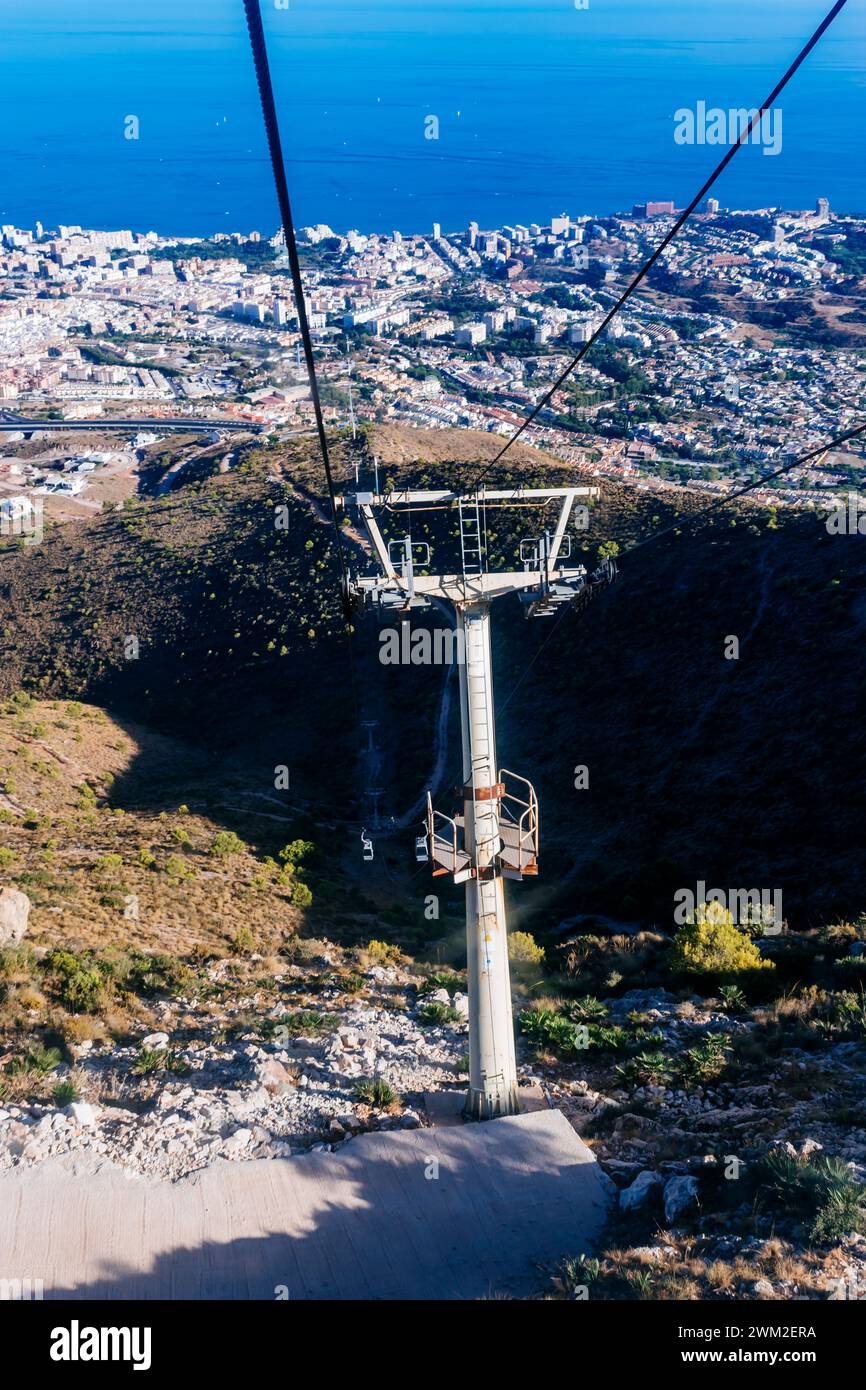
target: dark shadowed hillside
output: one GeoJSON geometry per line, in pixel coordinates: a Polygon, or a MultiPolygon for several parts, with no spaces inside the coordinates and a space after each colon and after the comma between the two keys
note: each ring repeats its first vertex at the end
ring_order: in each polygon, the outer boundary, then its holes
{"type": "MultiPolygon", "coordinates": [[[[743,505],[707,524],[662,539],[625,559],[619,582],[581,613],[525,623],[516,602],[498,605],[494,633],[501,761],[536,782],[542,804],[542,878],[520,894],[520,911],[548,923],[582,911],[668,923],[673,889],[703,880],[710,886],[780,887],[790,920],[803,923],[862,909],[866,893],[859,805],[866,769],[862,672],[866,632],[866,546],[862,538],[828,535],[819,517],[777,517],[743,505]],[[589,789],[573,788],[578,765],[589,768],[589,789]],[[739,660],[723,657],[727,637],[739,638],[739,660]]],[[[289,766],[293,796],[321,811],[341,798],[348,820],[360,814],[362,720],[378,717],[386,812],[404,813],[429,778],[443,673],[379,664],[376,618],[363,618],[350,642],[339,619],[333,535],[307,500],[321,488],[311,444],[251,452],[238,471],[180,487],[159,500],[134,502],[89,524],[49,532],[41,545],[0,554],[0,599],[4,611],[0,694],[23,687],[37,694],[80,698],[233,759],[263,793],[272,792],[275,766],[289,766]]],[[[582,544],[591,562],[603,540],[626,546],[676,518],[671,501],[605,483],[582,544]]],[[[466,478],[465,434],[455,462],[446,437],[392,431],[376,445],[392,478],[421,483],[466,478]]],[[[562,469],[527,450],[507,477],[559,479],[562,469]]],[[[518,513],[498,528],[492,545],[507,556],[534,521],[518,513]]],[[[440,796],[444,810],[460,769],[452,766],[440,796]]],[[[348,475],[348,459],[337,449],[337,470],[348,475]]],[[[676,505],[693,511],[702,504],[687,497],[676,505]]]]}

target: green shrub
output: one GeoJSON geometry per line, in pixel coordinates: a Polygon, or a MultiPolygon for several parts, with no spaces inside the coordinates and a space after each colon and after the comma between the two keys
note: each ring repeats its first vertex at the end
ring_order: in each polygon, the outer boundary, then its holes
{"type": "Polygon", "coordinates": [[[58,1108],[62,1108],[76,1101],[80,1098],[77,1090],[75,1086],[71,1081],[66,1080],[60,1082],[53,1088],[52,1097],[58,1108]]]}
{"type": "Polygon", "coordinates": [[[723,1008],[727,1012],[734,1013],[741,1012],[746,1006],[746,996],[740,987],[732,983],[721,985],[719,992],[723,1008]]]}
{"type": "Polygon", "coordinates": [[[728,1055],[731,1051],[730,1034],[709,1034],[702,1042],[687,1050],[683,1056],[681,1064],[682,1079],[686,1083],[698,1084],[718,1079],[728,1066],[728,1055]]]}
{"type": "Polygon", "coordinates": [[[8,1075],[19,1076],[46,1076],[56,1069],[61,1063],[61,1053],[57,1048],[47,1047],[39,1041],[29,1046],[24,1054],[13,1059],[7,1066],[8,1075]]]}
{"type": "Polygon", "coordinates": [[[731,913],[716,902],[700,904],[692,920],[681,927],[675,934],[670,961],[673,971],[702,975],[735,976],[774,968],[773,963],[764,959],[752,939],[734,923],[731,913]]]}
{"type": "Polygon", "coordinates": [[[176,1051],[171,1049],[166,1049],[163,1054],[164,1058],[164,1069],[168,1072],[175,1075],[182,1076],[189,1074],[191,1068],[190,1064],[180,1057],[176,1051]]]}
{"type": "Polygon", "coordinates": [[[564,1006],[564,1012],[571,1021],[578,1022],[597,1022],[608,1015],[608,1005],[594,996],[587,996],[581,999],[571,1001],[564,1006]]]}
{"type": "Polygon", "coordinates": [[[586,1052],[590,1047],[602,1051],[622,1051],[632,1043],[648,1036],[647,1030],[637,1030],[632,1034],[622,1026],[593,1023],[573,1022],[565,1014],[574,1006],[563,1005],[564,1012],[550,1007],[527,1008],[521,1012],[518,1020],[520,1031],[540,1048],[564,1057],[586,1052]]]}
{"type": "Polygon", "coordinates": [[[104,1006],[110,994],[110,986],[105,973],[89,952],[79,957],[72,952],[59,948],[49,952],[45,959],[45,966],[54,979],[54,988],[62,1003],[73,1013],[94,1013],[104,1006]]]}
{"type": "Polygon", "coordinates": [[[626,1063],[617,1067],[617,1071],[628,1079],[643,1084],[665,1086],[670,1084],[674,1076],[674,1066],[672,1060],[661,1049],[656,1050],[646,1050],[638,1053],[626,1063]]]}
{"type": "Polygon", "coordinates": [[[300,1010],[267,1020],[264,1026],[265,1035],[272,1036],[279,1032],[290,1036],[313,1035],[333,1031],[339,1021],[336,1015],[322,1014],[312,1010],[300,1010]]]}
{"type": "Polygon", "coordinates": [[[211,853],[218,857],[226,857],[240,854],[244,852],[246,847],[243,841],[232,831],[220,831],[215,836],[211,846],[211,853]]]}
{"type": "Polygon", "coordinates": [[[441,1025],[458,1022],[461,1016],[455,1008],[440,1001],[430,1001],[419,1006],[417,1012],[417,1016],[422,1023],[430,1025],[441,1025]]]}
{"type": "Polygon", "coordinates": [[[307,885],[297,880],[292,887],[290,897],[292,903],[295,907],[302,908],[307,908],[312,904],[313,898],[312,892],[307,885]]]}
{"type": "Polygon", "coordinates": [[[37,966],[37,957],[32,947],[23,943],[16,946],[0,948],[0,980],[10,980],[22,977],[33,977],[37,966]]]}
{"type": "Polygon", "coordinates": [[[862,992],[842,991],[832,997],[832,1022],[843,1030],[848,1036],[856,1039],[866,1037],[866,997],[862,992]]]}
{"type": "Polygon", "coordinates": [[[315,847],[313,842],[300,839],[295,839],[280,850],[278,857],[281,863],[290,870],[296,870],[308,856],[314,851],[315,847]]]}
{"type": "Polygon", "coordinates": [[[117,974],[127,990],[149,997],[160,994],[176,995],[189,988],[194,982],[194,974],[184,962],[167,954],[147,954],[135,951],[118,967],[117,974]]]}
{"type": "Polygon", "coordinates": [[[508,934],[508,953],[511,964],[518,969],[522,967],[530,967],[537,968],[543,965],[545,954],[544,949],[537,944],[530,933],[518,931],[508,934]]]}
{"type": "Polygon", "coordinates": [[[141,1076],[152,1075],[164,1069],[165,1055],[161,1050],[142,1048],[130,1067],[131,1074],[141,1076]]]}
{"type": "Polygon", "coordinates": [[[124,861],[122,855],[115,853],[110,853],[100,857],[96,862],[95,866],[95,870],[107,874],[114,874],[123,868],[124,861]]]}
{"type": "Polygon", "coordinates": [[[364,949],[367,956],[373,960],[375,964],[386,966],[398,964],[403,957],[399,947],[373,938],[364,949]]]}
{"type": "Polygon", "coordinates": [[[799,1212],[810,1222],[809,1239],[832,1244],[850,1234],[866,1232],[866,1188],[855,1180],[848,1165],[842,1159],[821,1154],[802,1157],[774,1151],[761,1160],[757,1170],[759,1189],[773,1205],[786,1212],[799,1212]]]}
{"type": "Polygon", "coordinates": [[[418,988],[418,996],[422,997],[439,989],[445,989],[451,997],[456,992],[465,991],[465,984],[462,978],[454,972],[444,971],[436,971],[427,978],[418,988]]]}
{"type": "Polygon", "coordinates": [[[166,874],[171,878],[176,880],[183,881],[189,880],[195,876],[193,871],[187,862],[182,856],[176,855],[169,855],[164,866],[166,874]]]}
{"type": "Polygon", "coordinates": [[[377,1108],[386,1108],[395,1104],[398,1098],[397,1094],[387,1082],[380,1078],[362,1080],[356,1085],[354,1094],[357,1100],[361,1102],[377,1108]]]}
{"type": "Polygon", "coordinates": [[[238,929],[233,938],[233,947],[237,954],[242,955],[250,955],[255,949],[256,942],[254,934],[249,927],[244,926],[238,929]]]}

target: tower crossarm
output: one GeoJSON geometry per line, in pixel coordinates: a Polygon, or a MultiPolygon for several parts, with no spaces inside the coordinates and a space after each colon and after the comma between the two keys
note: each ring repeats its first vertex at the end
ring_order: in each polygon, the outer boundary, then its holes
{"type": "Polygon", "coordinates": [[[497,503],[518,505],[556,497],[566,498],[570,507],[576,497],[597,498],[601,489],[597,486],[580,486],[576,487],[483,489],[467,494],[448,489],[420,490],[398,490],[385,493],[361,492],[349,493],[337,498],[338,506],[400,508],[438,504],[449,505],[476,499],[479,504],[491,505],[497,503]]]}

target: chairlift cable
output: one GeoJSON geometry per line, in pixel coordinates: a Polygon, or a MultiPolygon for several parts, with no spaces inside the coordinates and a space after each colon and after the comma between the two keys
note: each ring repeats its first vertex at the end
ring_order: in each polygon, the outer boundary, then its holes
{"type": "MultiPolygon", "coordinates": [[[[615,557],[617,562],[654,541],[675,531],[679,532],[688,526],[703,522],[709,515],[768,482],[810,462],[843,444],[866,433],[866,420],[864,422],[790,462],[768,473],[762,475],[751,483],[720,499],[688,517],[683,518],[637,541],[615,557]]],[[[500,706],[501,710],[507,706],[555,635],[564,609],[557,615],[549,632],[532,657],[500,706]]]]}
{"type": "Polygon", "coordinates": [[[761,120],[846,4],[848,0],[837,0],[833,6],[742,132],[735,144],[731,145],[714,170],[613,305],[581,349],[494,457],[471,482],[470,486],[474,489],[483,477],[497,464],[533,421],[549,403],[629,299],[705,197],[761,120]]]}
{"type": "Polygon", "coordinates": [[[336,495],[324,422],[313,348],[304,295],[304,290],[279,129],[259,0],[244,0],[244,4],[278,202],[283,228],[318,435],[328,491],[332,521],[336,537],[342,584],[341,599],[344,615],[349,616],[347,607],[348,575],[343,539],[338,517],[336,495]]]}

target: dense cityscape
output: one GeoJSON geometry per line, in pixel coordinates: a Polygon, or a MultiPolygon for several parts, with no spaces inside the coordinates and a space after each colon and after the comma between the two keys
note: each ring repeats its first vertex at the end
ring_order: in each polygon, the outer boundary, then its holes
{"type": "MultiPolygon", "coordinates": [[[[719,495],[825,442],[846,428],[866,399],[866,318],[852,294],[866,265],[866,219],[836,216],[820,196],[810,212],[727,211],[711,198],[665,251],[651,274],[524,436],[583,472],[649,486],[698,488],[719,495]]],[[[8,427],[0,436],[0,488],[7,499],[31,487],[88,512],[108,496],[98,484],[134,475],[144,449],[161,443],[160,420],[206,417],[277,434],[311,428],[311,406],[282,235],[218,234],[206,240],[64,226],[49,231],[38,222],[32,230],[3,225],[0,261],[0,409],[8,427]],[[134,418],[141,426],[69,457],[48,433],[16,430],[18,421],[134,418]]],[[[324,224],[302,229],[302,258],[328,424],[353,429],[368,419],[424,428],[471,428],[509,436],[591,336],[637,268],[670,228],[677,211],[672,202],[647,202],[626,214],[601,218],[554,216],[549,222],[447,233],[435,223],[429,235],[337,233],[324,224]]],[[[756,496],[770,505],[822,506],[859,481],[862,451],[822,457],[756,496]]]]}

